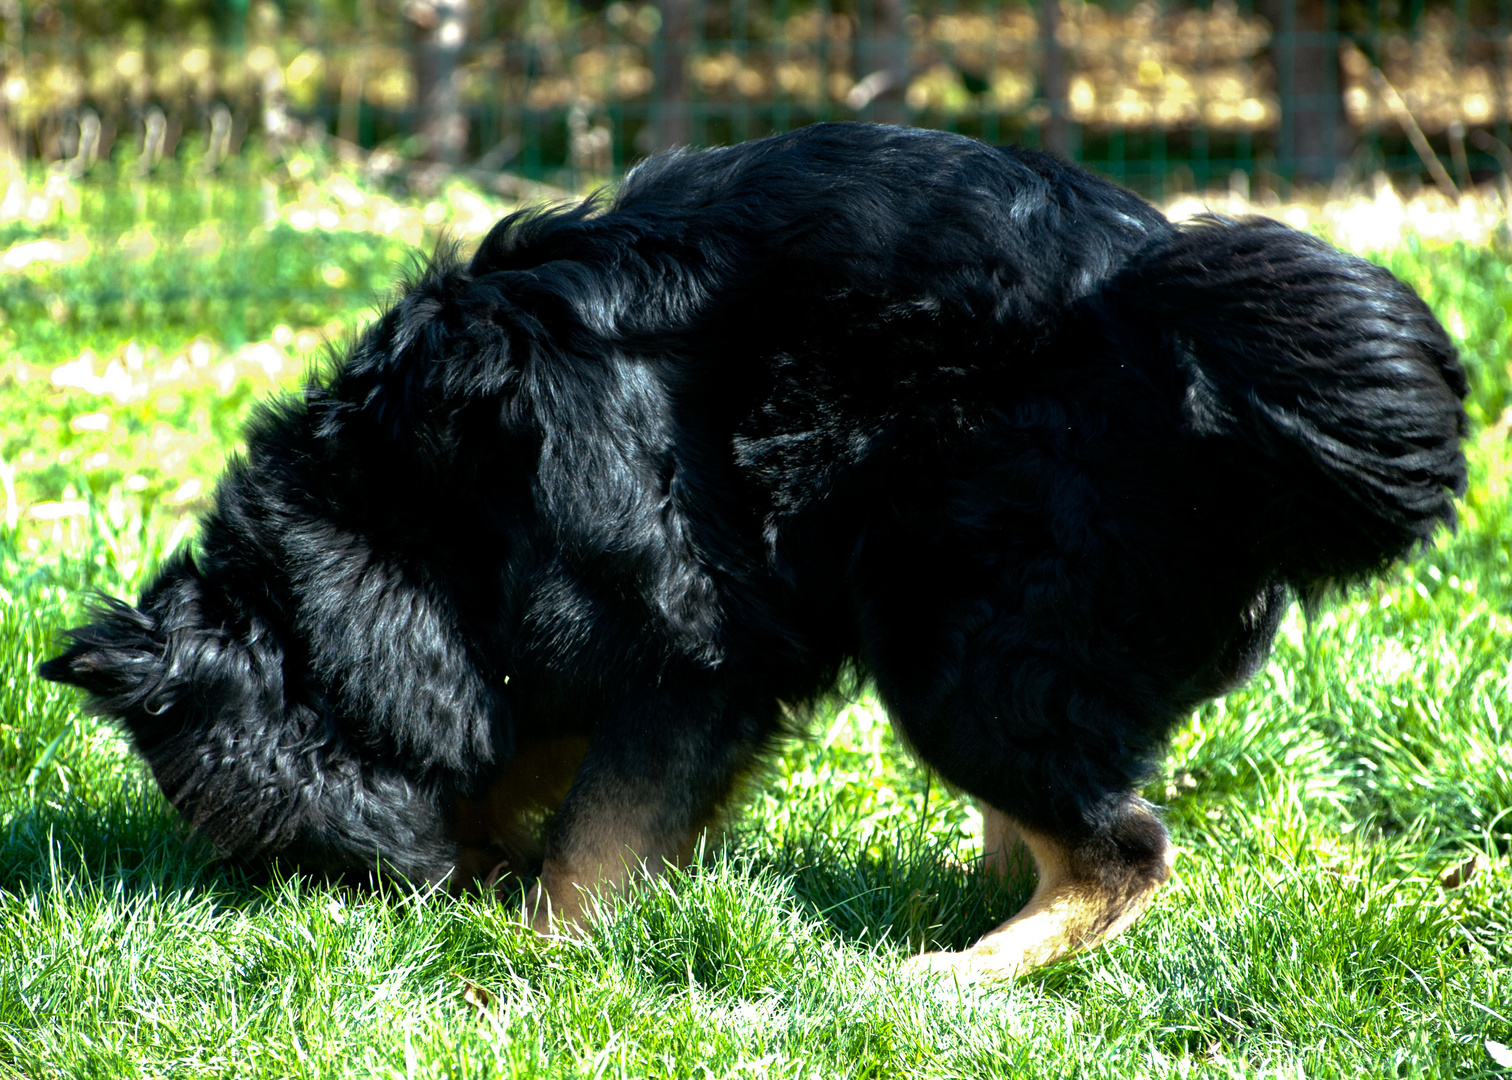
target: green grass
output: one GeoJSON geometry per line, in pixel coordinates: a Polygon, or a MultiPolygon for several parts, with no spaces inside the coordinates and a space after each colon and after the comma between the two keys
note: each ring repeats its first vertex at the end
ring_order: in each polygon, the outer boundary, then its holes
{"type": "Polygon", "coordinates": [[[149,229],[155,253],[127,257],[101,242],[78,264],[32,266],[2,278],[7,321],[0,335],[0,447],[17,517],[0,541],[0,1076],[1174,1076],[1487,1076],[1507,1073],[1492,1054],[1512,1039],[1512,463],[1505,425],[1512,260],[1506,251],[1408,243],[1381,259],[1421,289],[1461,338],[1474,386],[1473,479],[1459,531],[1377,585],[1338,599],[1309,621],[1292,611],[1264,673],[1183,726],[1151,787],[1182,850],[1175,880],[1141,923],[1112,946],[992,989],[923,984],[902,977],[899,962],[923,943],[962,946],[1022,902],[1024,884],[989,885],[971,863],[980,821],[908,760],[870,700],[827,713],[753,784],[745,806],[692,870],[642,887],[584,942],[545,941],[520,930],[507,906],[430,894],[359,894],[296,879],[260,887],[223,868],[180,824],[112,728],[79,714],[75,699],[33,675],[96,588],[130,597],[162,554],[183,540],[251,401],[298,378],[300,349],[348,331],[408,255],[395,235],[356,227],[311,232],[288,225],[290,200],[317,202],[346,178],[277,172],[273,216],[262,188],[233,178],[197,203],[172,184],[106,183],[44,221],[0,230],[0,251],[13,242],[149,229]],[[115,395],[54,386],[52,371],[87,350],[125,372],[115,395]],[[1439,874],[1479,857],[1479,871],[1447,891],[1439,874]],[[148,283],[159,307],[125,302],[126,281],[148,283]],[[275,342],[291,361],[270,374],[255,361],[275,342]],[[221,246],[194,245],[213,220],[221,246]]]}

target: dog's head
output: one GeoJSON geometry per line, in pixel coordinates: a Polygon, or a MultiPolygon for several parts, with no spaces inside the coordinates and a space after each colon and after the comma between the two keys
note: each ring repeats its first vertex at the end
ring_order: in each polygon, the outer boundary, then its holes
{"type": "Polygon", "coordinates": [[[300,676],[304,664],[287,656],[284,637],[244,599],[223,595],[206,581],[187,552],[170,560],[136,606],[105,598],[94,608],[92,622],[68,632],[65,652],[40,667],[42,677],[83,689],[92,711],[119,720],[165,794],[193,828],[226,855],[255,866],[277,856],[305,868],[340,876],[394,875],[413,881],[438,881],[452,870],[454,853],[438,792],[391,763],[363,759],[317,685],[300,676]]]}
{"type": "Polygon", "coordinates": [[[251,852],[265,846],[270,823],[254,821],[247,805],[222,783],[209,783],[222,754],[245,753],[260,732],[281,721],[286,712],[281,648],[275,635],[245,618],[239,620],[211,600],[191,556],[185,551],[169,561],[137,606],[104,597],[92,608],[90,623],[68,631],[66,651],[40,666],[42,677],[83,689],[92,711],[119,720],[170,800],[191,822],[225,850],[251,852]]]}

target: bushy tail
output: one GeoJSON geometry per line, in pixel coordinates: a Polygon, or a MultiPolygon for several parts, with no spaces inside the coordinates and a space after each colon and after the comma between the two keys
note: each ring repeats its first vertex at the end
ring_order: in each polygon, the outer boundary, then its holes
{"type": "Polygon", "coordinates": [[[1235,465],[1235,481],[1249,485],[1259,513],[1254,540],[1270,563],[1293,585],[1306,590],[1329,580],[1359,577],[1410,551],[1455,517],[1453,498],[1465,490],[1466,466],[1460,444],[1467,427],[1461,403],[1468,385],[1449,338],[1416,292],[1385,270],[1272,220],[1204,218],[1189,224],[1139,254],[1113,283],[1110,294],[1126,317],[1150,321],[1174,338],[1187,380],[1185,412],[1193,434],[1235,465]]]}

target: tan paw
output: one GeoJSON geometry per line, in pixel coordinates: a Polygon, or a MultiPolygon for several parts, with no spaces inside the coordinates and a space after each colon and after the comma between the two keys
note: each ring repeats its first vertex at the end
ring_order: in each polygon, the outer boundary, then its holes
{"type": "Polygon", "coordinates": [[[903,965],[904,974],[911,977],[932,978],[946,977],[960,984],[990,983],[1012,980],[1022,967],[1013,958],[1000,957],[995,951],[972,949],[961,952],[939,951],[919,954],[909,958],[903,965]]]}
{"type": "Polygon", "coordinates": [[[587,934],[589,900],[581,889],[571,884],[548,891],[539,882],[526,893],[522,906],[524,919],[535,932],[543,936],[584,938],[587,934]]]}

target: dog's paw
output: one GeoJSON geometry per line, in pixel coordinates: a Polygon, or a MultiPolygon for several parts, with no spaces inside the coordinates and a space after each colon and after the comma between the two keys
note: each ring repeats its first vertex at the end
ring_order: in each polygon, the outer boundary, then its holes
{"type": "Polygon", "coordinates": [[[902,969],[905,976],[926,979],[946,978],[961,984],[993,983],[1012,980],[1023,966],[1012,958],[997,955],[996,951],[972,949],[960,952],[941,951],[916,954],[905,961],[902,969]]]}
{"type": "Polygon", "coordinates": [[[543,937],[579,940],[586,938],[590,933],[589,918],[598,912],[599,907],[580,887],[570,884],[552,889],[539,880],[526,894],[522,904],[523,921],[535,932],[543,937]]]}

